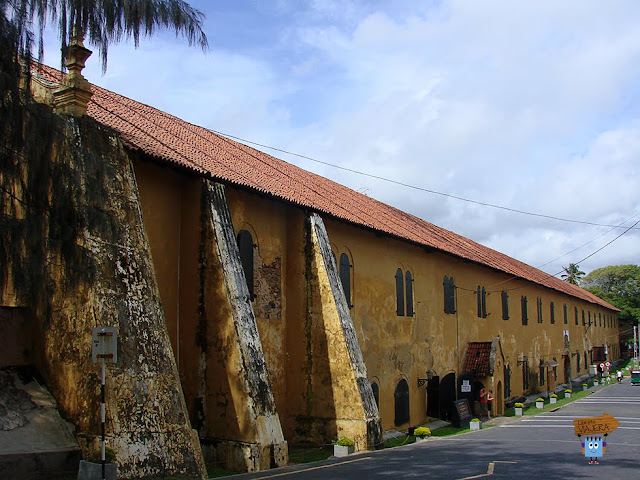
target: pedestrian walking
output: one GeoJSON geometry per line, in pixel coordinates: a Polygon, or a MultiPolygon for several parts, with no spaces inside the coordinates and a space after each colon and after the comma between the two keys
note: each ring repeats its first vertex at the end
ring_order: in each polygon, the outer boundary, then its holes
{"type": "Polygon", "coordinates": [[[484,387],[479,391],[481,410],[481,414],[483,417],[488,415],[487,396],[487,392],[484,387]]]}

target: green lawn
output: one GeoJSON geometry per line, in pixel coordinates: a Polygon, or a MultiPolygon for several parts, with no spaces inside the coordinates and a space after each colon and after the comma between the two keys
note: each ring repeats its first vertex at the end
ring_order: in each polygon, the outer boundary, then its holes
{"type": "Polygon", "coordinates": [[[333,455],[333,445],[317,447],[305,447],[293,446],[289,447],[289,464],[293,465],[296,464],[308,463],[327,459],[328,458],[333,455]]]}

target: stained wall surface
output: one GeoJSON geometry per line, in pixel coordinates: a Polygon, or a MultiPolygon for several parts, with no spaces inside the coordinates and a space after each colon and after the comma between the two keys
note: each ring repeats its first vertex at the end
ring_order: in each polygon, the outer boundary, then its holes
{"type": "MultiPolygon", "coordinates": [[[[589,373],[583,357],[586,351],[588,364],[592,363],[593,347],[607,346],[609,359],[618,358],[617,319],[613,311],[449,255],[378,234],[341,222],[325,219],[336,261],[345,253],[350,261],[351,314],[364,357],[369,379],[379,387],[379,406],[384,430],[415,425],[428,421],[426,386],[418,387],[418,379],[427,377],[427,370],[441,380],[449,373],[461,374],[468,342],[488,341],[499,337],[505,361],[494,384],[504,389],[506,375],[511,389],[500,393],[504,400],[565,382],[565,358],[570,379],[589,373]],[[405,313],[397,315],[396,273],[411,273],[413,316],[406,315],[406,286],[404,286],[405,313]],[[401,425],[395,424],[395,393],[401,378],[409,384],[409,420],[401,425]],[[455,279],[455,313],[444,313],[444,276],[455,279]],[[478,317],[478,287],[485,288],[486,317],[478,317]],[[540,370],[540,363],[553,359],[560,364],[555,370],[540,370]],[[522,323],[522,296],[527,298],[528,323],[522,323]],[[503,319],[502,291],[507,294],[508,320],[503,319]],[[537,321],[537,298],[541,300],[542,322],[537,321]],[[589,327],[588,313],[598,320],[589,327]],[[579,315],[579,325],[575,324],[575,308],[579,315]],[[584,309],[586,325],[580,320],[584,309]],[[551,323],[551,302],[555,320],[551,323]],[[567,324],[563,319],[566,304],[567,324]],[[581,357],[579,369],[576,352],[581,357]]],[[[227,196],[236,234],[243,230],[250,232],[254,245],[254,293],[253,306],[277,407],[287,440],[295,443],[330,437],[338,432],[334,427],[320,431],[319,425],[330,425],[336,408],[326,344],[322,336],[322,326],[313,321],[315,311],[322,308],[322,299],[308,274],[310,258],[305,213],[298,208],[239,189],[227,187],[227,196]]],[[[186,332],[179,345],[192,343],[193,332],[186,333],[196,317],[181,313],[181,331],[186,332]]],[[[194,195],[188,207],[182,203],[183,231],[185,210],[195,219],[198,199],[194,195]]],[[[192,232],[187,251],[196,251],[196,243],[192,232]]],[[[183,269],[180,283],[190,282],[183,269]]],[[[161,215],[173,215],[171,208],[166,208],[161,215]]],[[[181,303],[178,312],[192,309],[181,303]]],[[[185,392],[194,391],[193,385],[185,385],[185,392]]],[[[176,255],[162,253],[161,258],[176,255]]],[[[181,357],[188,355],[182,347],[181,357]]],[[[138,179],[141,186],[148,180],[138,179]]]]}

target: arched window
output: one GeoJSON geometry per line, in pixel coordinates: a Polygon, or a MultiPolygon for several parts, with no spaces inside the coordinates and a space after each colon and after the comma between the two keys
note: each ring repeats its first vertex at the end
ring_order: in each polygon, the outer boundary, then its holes
{"type": "Polygon", "coordinates": [[[503,320],[509,320],[508,296],[508,293],[505,289],[501,292],[502,306],[502,316],[503,320]]]}
{"type": "Polygon", "coordinates": [[[241,261],[246,280],[251,301],[255,298],[254,291],[254,245],[252,236],[250,232],[246,230],[242,230],[238,233],[237,240],[241,261]]]}
{"type": "Polygon", "coordinates": [[[405,312],[404,297],[404,287],[403,272],[399,267],[396,272],[395,278],[396,282],[396,289],[397,311],[397,316],[404,316],[405,312]]]}
{"type": "Polygon", "coordinates": [[[339,274],[346,300],[350,309],[352,307],[351,298],[351,264],[348,255],[343,252],[340,257],[339,274]]]}
{"type": "Polygon", "coordinates": [[[413,287],[413,281],[411,272],[407,271],[405,275],[406,303],[406,314],[409,318],[414,316],[414,310],[413,287]]]}
{"type": "Polygon", "coordinates": [[[371,386],[373,394],[376,404],[379,410],[379,387],[377,383],[376,382],[372,382],[371,386]]]}
{"type": "Polygon", "coordinates": [[[401,379],[398,383],[394,392],[395,408],[395,417],[394,422],[396,426],[399,426],[408,423],[410,418],[409,413],[409,387],[407,382],[405,379],[401,379]]]}

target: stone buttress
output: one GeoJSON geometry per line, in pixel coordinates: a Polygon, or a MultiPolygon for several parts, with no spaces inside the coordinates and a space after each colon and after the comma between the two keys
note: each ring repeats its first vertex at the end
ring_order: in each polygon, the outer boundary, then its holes
{"type": "Polygon", "coordinates": [[[325,376],[330,382],[330,397],[334,401],[330,407],[335,425],[336,439],[345,436],[355,441],[358,450],[375,448],[382,443],[382,429],[378,410],[367,374],[363,357],[349,309],[338,274],[335,260],[324,223],[319,215],[313,214],[309,216],[310,232],[308,241],[311,249],[308,267],[308,288],[314,291],[310,296],[312,300],[308,310],[312,321],[325,337],[320,343],[325,343],[328,372],[316,372],[321,376],[325,376]],[[319,295],[320,305],[317,305],[319,295]]]}
{"type": "Polygon", "coordinates": [[[202,417],[200,432],[206,457],[210,460],[236,470],[257,471],[288,464],[288,450],[277,412],[260,339],[223,185],[203,180],[203,206],[204,252],[201,279],[202,288],[198,345],[201,358],[199,366],[201,387],[198,400],[202,417]]]}

